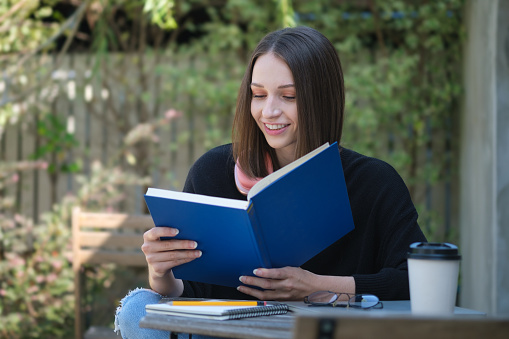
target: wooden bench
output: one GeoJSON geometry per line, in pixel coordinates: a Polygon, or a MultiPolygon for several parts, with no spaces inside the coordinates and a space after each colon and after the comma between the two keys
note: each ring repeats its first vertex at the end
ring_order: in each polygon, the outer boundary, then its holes
{"type": "MultiPolygon", "coordinates": [[[[141,249],[143,241],[143,233],[154,226],[152,219],[149,215],[132,215],[116,213],[103,213],[85,212],[78,207],[73,209],[72,219],[73,265],[75,289],[75,339],[83,339],[83,316],[82,285],[84,276],[82,270],[84,264],[102,264],[113,263],[123,266],[146,267],[147,263],[141,249]]],[[[91,332],[104,333],[99,329],[95,329],[91,332]]],[[[113,335],[113,331],[108,331],[113,335]]]]}

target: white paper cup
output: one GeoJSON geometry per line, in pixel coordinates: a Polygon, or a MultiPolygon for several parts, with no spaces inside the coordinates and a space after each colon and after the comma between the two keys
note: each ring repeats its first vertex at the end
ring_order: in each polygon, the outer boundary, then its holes
{"type": "Polygon", "coordinates": [[[408,268],[411,308],[412,314],[423,315],[449,315],[453,314],[456,300],[459,266],[461,257],[458,253],[458,248],[454,245],[447,243],[419,243],[411,244],[408,255],[408,268]]]}

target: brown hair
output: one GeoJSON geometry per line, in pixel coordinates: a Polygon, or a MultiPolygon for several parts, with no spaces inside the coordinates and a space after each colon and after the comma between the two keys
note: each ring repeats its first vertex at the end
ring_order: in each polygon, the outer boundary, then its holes
{"type": "Polygon", "coordinates": [[[238,160],[240,166],[246,174],[252,177],[263,177],[268,174],[266,168],[264,159],[267,152],[270,156],[275,170],[280,168],[275,151],[268,144],[262,132],[251,115],[251,108],[252,92],[250,87],[252,79],[252,73],[255,62],[261,56],[268,53],[272,53],[286,63],[290,69],[294,78],[298,116],[298,134],[296,152],[296,158],[303,156],[326,142],[332,143],[336,141],[340,143],[342,131],[345,99],[343,74],[339,58],[331,42],[323,35],[315,29],[301,26],[294,28],[286,28],[268,34],[259,42],[252,55],[243,78],[239,91],[232,132],[234,158],[238,160]]]}

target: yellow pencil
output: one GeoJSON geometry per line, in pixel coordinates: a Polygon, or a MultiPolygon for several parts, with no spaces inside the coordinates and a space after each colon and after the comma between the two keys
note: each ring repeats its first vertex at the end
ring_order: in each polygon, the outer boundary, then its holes
{"type": "Polygon", "coordinates": [[[263,306],[267,305],[267,301],[170,301],[166,303],[174,306],[263,306]]]}

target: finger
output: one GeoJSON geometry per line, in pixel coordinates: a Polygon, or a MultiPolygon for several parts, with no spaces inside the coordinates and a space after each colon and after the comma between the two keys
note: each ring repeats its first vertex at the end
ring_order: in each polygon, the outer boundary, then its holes
{"type": "Polygon", "coordinates": [[[202,253],[198,250],[194,251],[179,251],[159,252],[151,253],[146,255],[146,260],[149,265],[153,266],[160,265],[162,262],[164,266],[167,266],[166,270],[167,269],[189,262],[197,258],[201,257],[202,253]]]}
{"type": "Polygon", "coordinates": [[[172,240],[156,241],[147,241],[143,243],[141,247],[142,251],[146,254],[157,252],[161,252],[179,250],[189,250],[196,249],[198,245],[195,241],[187,240],[176,240],[172,240]]]}
{"type": "Polygon", "coordinates": [[[177,240],[173,239],[171,240],[166,240],[155,242],[150,245],[162,251],[183,250],[196,249],[198,245],[196,241],[188,240],[177,240]]]}
{"type": "Polygon", "coordinates": [[[172,237],[176,236],[179,232],[179,230],[175,228],[169,227],[153,227],[153,228],[145,232],[143,238],[144,236],[144,241],[154,241],[158,240],[162,237],[172,237]]]}
{"type": "Polygon", "coordinates": [[[274,269],[261,268],[255,269],[253,272],[256,276],[264,278],[271,279],[281,280],[289,278],[290,274],[289,269],[291,269],[290,267],[286,267],[284,268],[272,268],[274,269]]]}
{"type": "Polygon", "coordinates": [[[277,283],[279,282],[278,280],[268,279],[250,276],[242,276],[238,279],[246,285],[254,286],[259,287],[263,289],[277,289],[277,283]]]}

